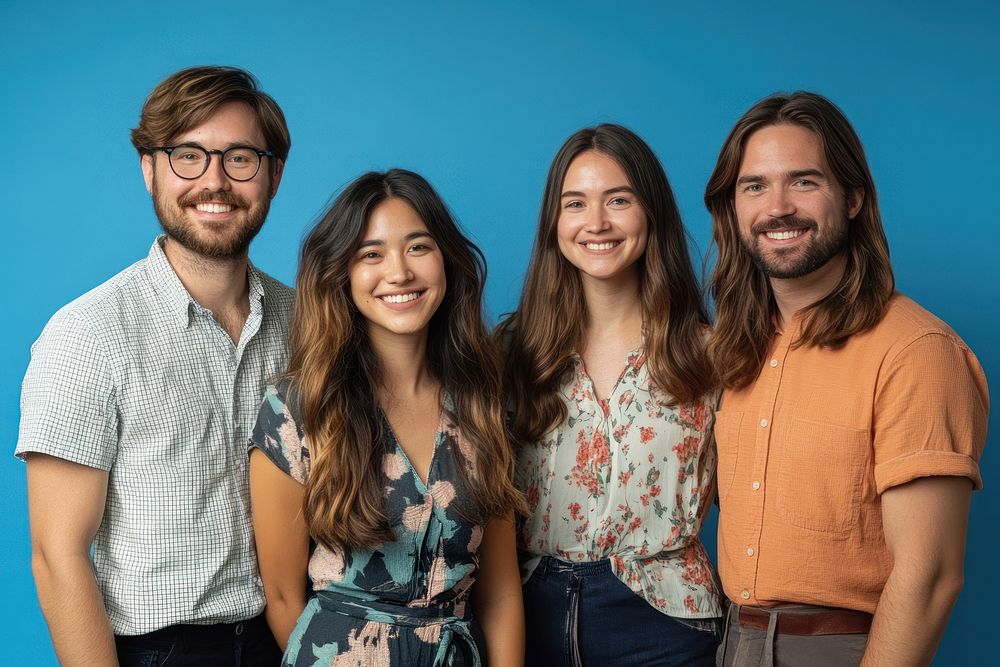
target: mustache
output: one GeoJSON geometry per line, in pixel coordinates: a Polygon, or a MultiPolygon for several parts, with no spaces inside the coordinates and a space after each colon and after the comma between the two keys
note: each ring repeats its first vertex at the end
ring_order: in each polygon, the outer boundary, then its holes
{"type": "Polygon", "coordinates": [[[751,226],[751,232],[754,234],[791,229],[798,229],[805,228],[814,231],[818,230],[818,225],[814,219],[801,217],[787,216],[789,217],[773,218],[764,222],[757,223],[751,226]]]}
{"type": "Polygon", "coordinates": [[[249,208],[247,200],[239,195],[227,192],[201,192],[199,193],[190,195],[183,197],[178,201],[181,206],[193,206],[201,203],[214,202],[241,208],[249,208]]]}

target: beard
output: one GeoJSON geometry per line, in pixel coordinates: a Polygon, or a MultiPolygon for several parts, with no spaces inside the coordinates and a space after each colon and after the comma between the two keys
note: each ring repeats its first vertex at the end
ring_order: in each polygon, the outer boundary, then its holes
{"type": "Polygon", "coordinates": [[[182,197],[174,203],[161,196],[154,173],[151,186],[154,209],[162,229],[168,237],[190,251],[205,258],[220,260],[229,260],[245,256],[251,242],[262,227],[269,210],[270,200],[266,199],[252,206],[244,197],[227,192],[206,192],[182,197]],[[220,231],[225,226],[233,228],[208,234],[199,232],[197,224],[188,218],[186,208],[207,201],[231,205],[243,212],[242,222],[230,222],[219,225],[220,231]]]}
{"type": "Polygon", "coordinates": [[[819,269],[846,248],[849,240],[847,214],[846,209],[841,224],[827,227],[821,235],[814,219],[791,217],[773,219],[767,222],[752,225],[749,238],[744,236],[742,241],[756,267],[770,278],[783,279],[793,279],[807,275],[819,269]],[[812,233],[812,239],[805,247],[769,248],[766,252],[760,247],[759,236],[763,232],[807,228],[812,233]]]}

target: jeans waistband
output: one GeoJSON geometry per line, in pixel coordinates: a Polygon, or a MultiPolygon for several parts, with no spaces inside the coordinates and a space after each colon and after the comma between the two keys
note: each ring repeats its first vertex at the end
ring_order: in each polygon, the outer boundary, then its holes
{"type": "Polygon", "coordinates": [[[147,640],[175,641],[179,640],[192,641],[221,641],[230,640],[247,632],[262,630],[270,632],[263,614],[247,620],[230,623],[206,624],[178,624],[164,627],[151,632],[139,635],[118,635],[117,640],[121,643],[127,644],[131,641],[141,642],[147,640]]]}
{"type": "Polygon", "coordinates": [[[543,556],[531,575],[539,574],[543,575],[547,573],[560,574],[570,573],[580,577],[602,573],[605,571],[610,571],[610,563],[609,559],[603,559],[594,561],[574,562],[564,561],[551,556],[543,556]]]}

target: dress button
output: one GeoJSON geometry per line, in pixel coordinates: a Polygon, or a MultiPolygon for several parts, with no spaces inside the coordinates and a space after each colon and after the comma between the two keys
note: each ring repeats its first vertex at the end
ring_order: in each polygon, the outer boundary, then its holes
{"type": "Polygon", "coordinates": [[[768,420],[765,418],[760,420],[760,425],[762,428],[766,428],[768,425],[768,420]]]}
{"type": "Polygon", "coordinates": [[[752,484],[753,491],[754,490],[759,490],[759,489],[761,485],[759,481],[754,481],[752,484]]]}
{"type": "Polygon", "coordinates": [[[748,547],[746,550],[747,557],[748,556],[753,556],[754,552],[754,550],[752,547],[748,547]]]}
{"type": "Polygon", "coordinates": [[[772,368],[776,368],[778,364],[778,362],[775,358],[770,361],[770,365],[772,368]]]}
{"type": "Polygon", "coordinates": [[[743,590],[741,593],[741,598],[745,600],[750,598],[750,594],[748,590],[743,590]]]}

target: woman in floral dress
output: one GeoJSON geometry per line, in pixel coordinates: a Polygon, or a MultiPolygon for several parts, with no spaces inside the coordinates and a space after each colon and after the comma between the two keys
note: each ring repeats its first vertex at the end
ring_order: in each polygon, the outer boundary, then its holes
{"type": "Polygon", "coordinates": [[[519,528],[518,545],[523,554],[527,665],[713,665],[722,611],[714,574],[698,534],[713,497],[715,457],[711,428],[714,417],[714,379],[704,352],[707,319],[687,251],[686,236],[669,184],[657,158],[639,137],[619,125],[604,125],[575,132],[560,149],[549,171],[533,253],[518,309],[499,329],[507,353],[506,388],[514,435],[520,445],[514,480],[526,494],[530,512],[519,528]]]}
{"type": "Polygon", "coordinates": [[[292,328],[290,368],[284,378],[266,391],[254,432],[250,464],[251,496],[258,557],[267,600],[266,618],[280,645],[285,646],[284,664],[297,666],[482,665],[520,665],[523,654],[523,618],[511,515],[524,504],[510,478],[513,462],[504,432],[498,358],[480,317],[485,266],[480,251],[461,234],[430,184],[410,171],[365,174],[345,189],[304,242],[297,281],[297,301],[292,328]],[[314,595],[306,599],[307,568],[314,595]]]}

